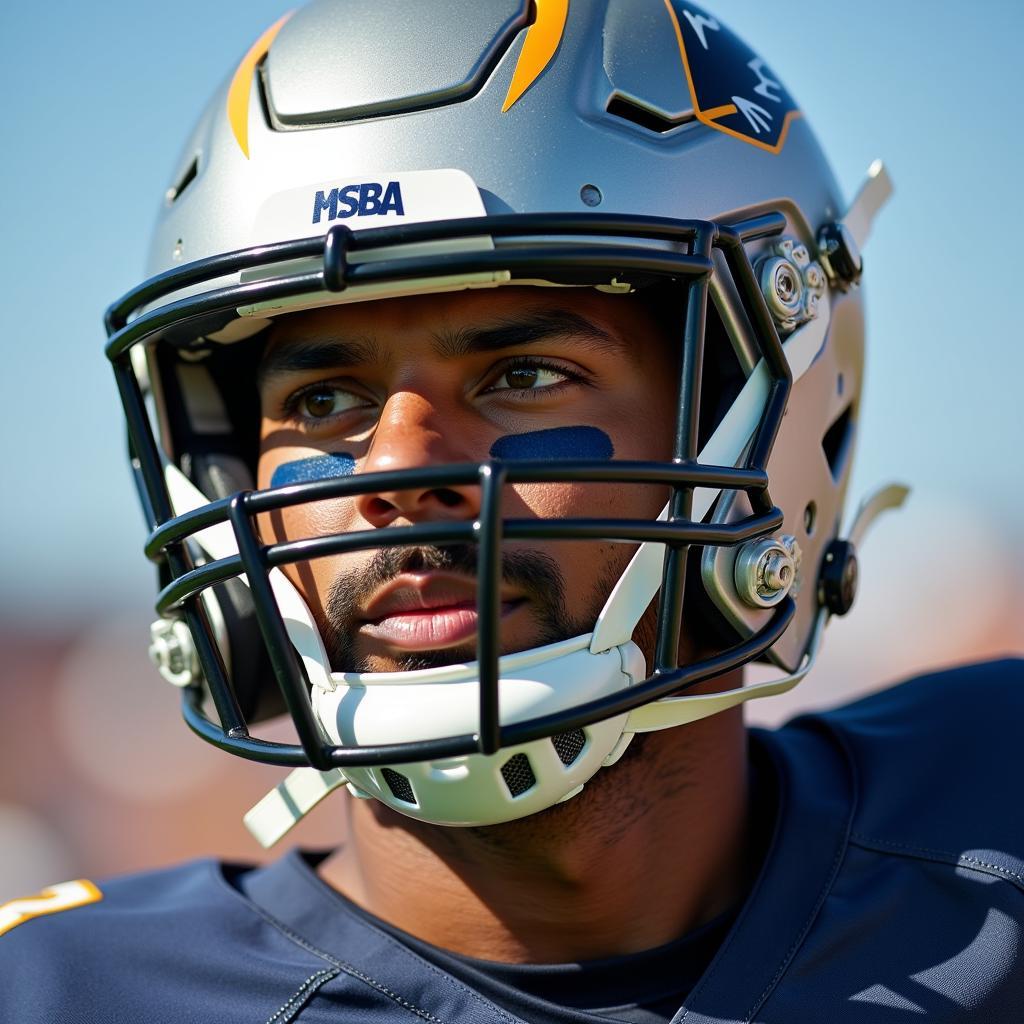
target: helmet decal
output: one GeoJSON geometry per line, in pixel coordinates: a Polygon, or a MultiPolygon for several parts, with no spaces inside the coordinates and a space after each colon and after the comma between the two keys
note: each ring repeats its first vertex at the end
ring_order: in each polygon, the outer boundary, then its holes
{"type": "Polygon", "coordinates": [[[570,0],[535,0],[536,18],[528,30],[502,109],[503,113],[508,111],[541,74],[553,57],[562,38],[570,0]]]}
{"type": "Polygon", "coordinates": [[[791,121],[801,115],[794,101],[763,60],[725,27],[691,3],[678,0],[664,0],[674,28],[696,118],[707,126],[776,154],[782,150],[791,121]]]}
{"type": "Polygon", "coordinates": [[[248,130],[248,122],[252,77],[256,67],[263,60],[279,31],[291,16],[292,12],[288,12],[264,32],[245,55],[234,73],[228,92],[227,101],[227,113],[233,134],[245,157],[249,159],[248,130]]]}

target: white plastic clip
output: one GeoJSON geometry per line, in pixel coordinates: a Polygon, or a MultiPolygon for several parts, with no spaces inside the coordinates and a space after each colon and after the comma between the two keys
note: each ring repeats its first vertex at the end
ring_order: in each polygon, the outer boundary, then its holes
{"type": "Polygon", "coordinates": [[[842,221],[850,233],[858,249],[862,250],[870,234],[871,228],[878,213],[893,194],[894,188],[892,181],[882,160],[877,158],[870,166],[866,177],[842,221]]]}
{"type": "Polygon", "coordinates": [[[867,532],[881,513],[902,507],[911,489],[904,484],[894,483],[881,488],[874,492],[861,502],[854,516],[849,529],[846,534],[846,539],[858,550],[867,532]]]}
{"type": "Polygon", "coordinates": [[[243,819],[246,828],[264,848],[269,848],[278,841],[318,803],[331,792],[347,782],[340,769],[321,772],[311,768],[298,768],[293,771],[250,810],[243,819]]]}

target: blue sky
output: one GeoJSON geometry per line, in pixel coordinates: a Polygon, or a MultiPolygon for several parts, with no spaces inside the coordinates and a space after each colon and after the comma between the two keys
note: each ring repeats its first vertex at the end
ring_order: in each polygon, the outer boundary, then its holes
{"type": "MultiPolygon", "coordinates": [[[[104,4],[0,4],[0,35],[6,46],[0,77],[6,112],[0,178],[3,372],[0,376],[0,461],[7,484],[0,514],[0,614],[89,611],[98,583],[113,600],[149,599],[153,578],[141,555],[141,520],[125,464],[123,433],[114,385],[102,353],[102,310],[139,279],[148,234],[181,143],[209,95],[259,33],[291,5],[277,0],[160,4],[111,0],[104,4]]],[[[926,531],[934,503],[954,501],[1021,546],[1024,345],[1017,306],[1020,239],[1024,236],[1020,41],[1024,36],[1024,5],[1004,0],[969,6],[952,2],[799,3],[794,0],[731,0],[706,6],[757,48],[795,96],[823,140],[848,197],[874,157],[886,159],[898,193],[879,221],[867,252],[870,348],[867,396],[855,488],[898,477],[915,484],[919,498],[908,511],[926,531]]]]}

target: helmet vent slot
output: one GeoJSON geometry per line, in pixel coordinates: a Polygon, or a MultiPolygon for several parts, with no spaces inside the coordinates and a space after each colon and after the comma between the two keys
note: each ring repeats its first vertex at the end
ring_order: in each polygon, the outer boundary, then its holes
{"type": "Polygon", "coordinates": [[[692,111],[680,118],[670,119],[631,99],[620,94],[614,94],[606,106],[607,113],[627,121],[645,129],[661,135],[695,119],[692,111]]]}
{"type": "Polygon", "coordinates": [[[511,757],[501,768],[501,774],[512,797],[517,797],[531,789],[536,783],[536,779],[527,756],[522,752],[511,757]]]}
{"type": "Polygon", "coordinates": [[[850,441],[852,437],[852,416],[853,408],[851,403],[828,429],[822,439],[822,447],[833,479],[838,480],[841,475],[848,454],[850,450],[850,441]]]}
{"type": "Polygon", "coordinates": [[[168,205],[175,203],[196,178],[198,173],[198,163],[199,157],[197,153],[191,161],[181,177],[166,193],[166,200],[168,205]]]}
{"type": "Polygon", "coordinates": [[[559,734],[551,737],[551,742],[561,762],[566,766],[573,764],[578,758],[586,743],[586,735],[582,729],[576,729],[571,731],[559,734]]]}
{"type": "Polygon", "coordinates": [[[382,774],[393,796],[400,801],[411,804],[417,803],[410,783],[407,777],[392,769],[386,767],[382,769],[382,774]]]}

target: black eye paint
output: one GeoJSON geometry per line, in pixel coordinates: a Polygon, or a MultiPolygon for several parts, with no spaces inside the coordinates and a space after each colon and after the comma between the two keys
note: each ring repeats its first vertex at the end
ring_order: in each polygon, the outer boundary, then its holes
{"type": "Polygon", "coordinates": [[[276,468],[271,479],[271,486],[276,487],[352,475],[355,468],[355,459],[349,453],[329,453],[285,463],[276,468]]]}
{"type": "Polygon", "coordinates": [[[587,460],[611,460],[615,454],[611,438],[603,431],[593,426],[570,426],[553,428],[501,437],[490,448],[491,457],[506,460],[525,460],[529,459],[552,460],[582,459],[587,460]]]}

